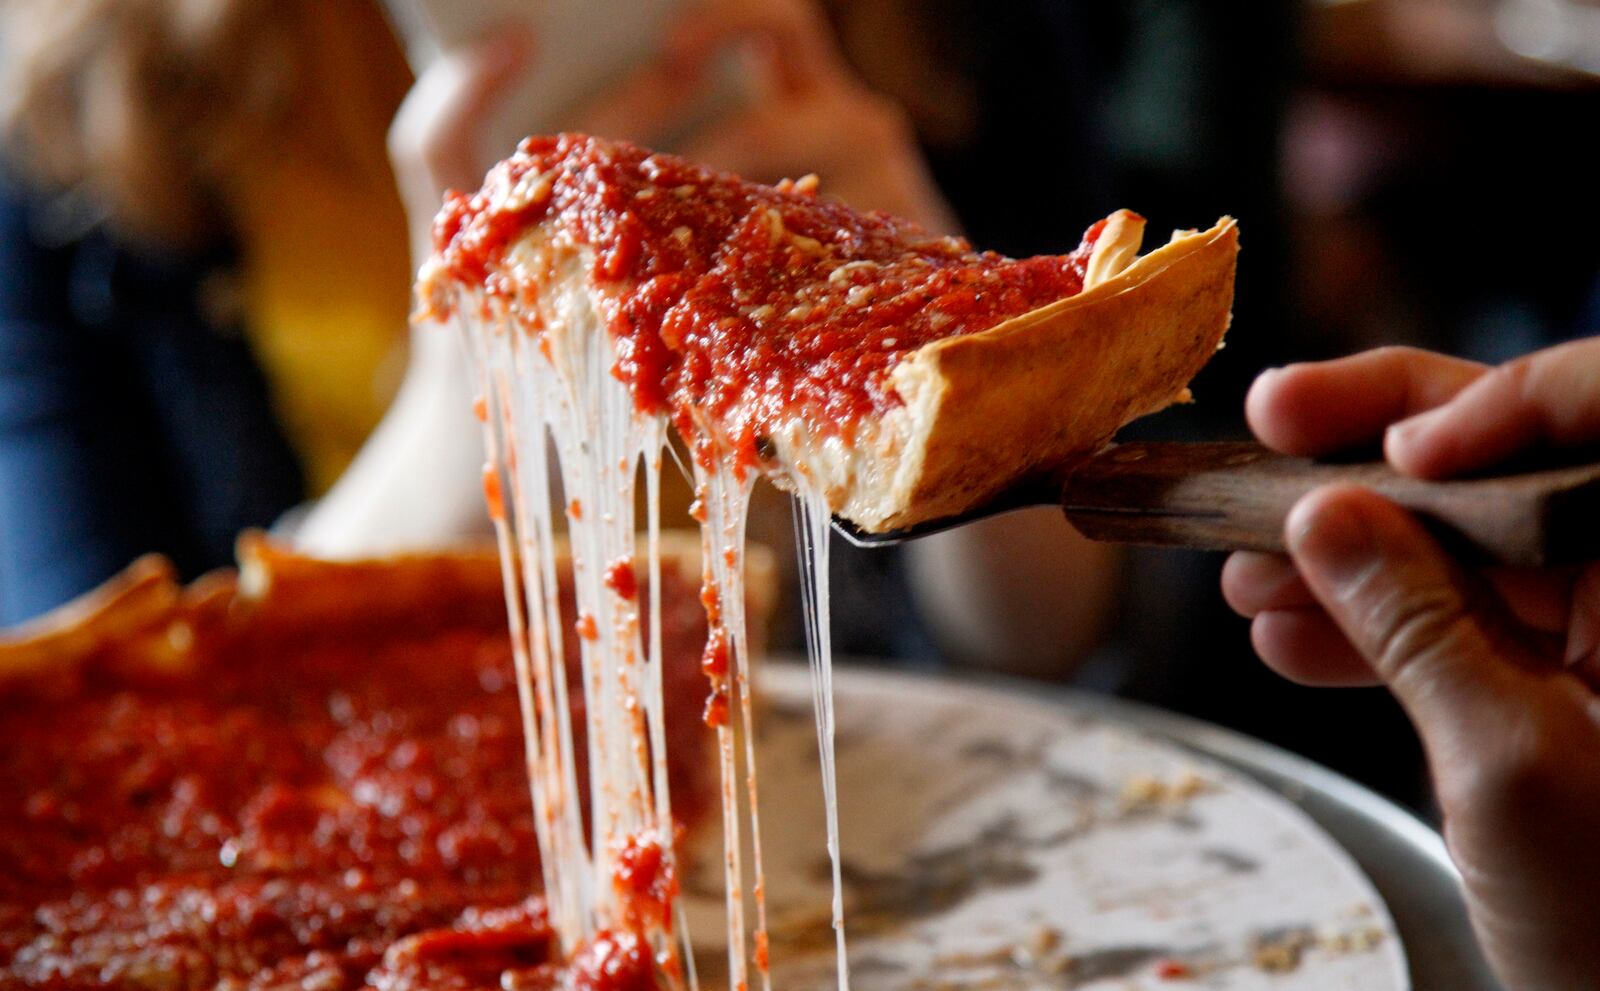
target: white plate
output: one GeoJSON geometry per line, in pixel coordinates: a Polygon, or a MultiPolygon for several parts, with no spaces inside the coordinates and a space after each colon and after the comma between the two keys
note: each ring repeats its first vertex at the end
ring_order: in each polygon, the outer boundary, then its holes
{"type": "MultiPolygon", "coordinates": [[[[835,674],[840,805],[852,986],[858,990],[920,988],[1072,988],[1087,991],[1172,988],[1397,991],[1409,988],[1405,957],[1386,906],[1351,858],[1298,808],[1246,777],[1129,725],[1004,692],[936,679],[841,667],[835,674]]],[[[798,665],[770,664],[761,672],[758,753],[775,986],[788,991],[833,986],[832,935],[827,923],[830,894],[808,673],[798,665]]],[[[721,914],[720,839],[715,828],[703,831],[698,870],[689,877],[690,924],[706,970],[716,973],[721,914]]]]}

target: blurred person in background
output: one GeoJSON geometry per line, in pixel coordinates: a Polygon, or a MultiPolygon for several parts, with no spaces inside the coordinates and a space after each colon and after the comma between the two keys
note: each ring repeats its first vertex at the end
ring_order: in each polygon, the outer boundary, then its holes
{"type": "MultiPolygon", "coordinates": [[[[396,44],[371,3],[139,3],[110,0],[64,10],[51,3],[11,0],[4,8],[5,148],[12,178],[6,186],[0,361],[0,621],[18,621],[93,585],[147,550],[166,552],[187,576],[226,563],[238,529],[269,524],[306,495],[325,494],[294,530],[309,551],[350,557],[483,535],[478,442],[457,342],[434,327],[404,333],[408,284],[445,187],[473,188],[490,162],[462,152],[489,115],[536,111],[494,104],[538,55],[537,25],[444,55],[411,90],[388,135],[399,196],[383,162],[381,136],[406,83],[396,44]],[[392,393],[395,401],[352,465],[353,452],[392,393]]],[[[763,182],[820,170],[828,193],[948,232],[956,227],[897,104],[867,88],[841,56],[821,10],[802,0],[688,6],[658,59],[572,113],[564,127],[655,144],[670,134],[685,155],[763,182]],[[747,100],[705,120],[701,95],[712,61],[735,46],[745,55],[747,100]]],[[[1052,519],[1050,528],[999,526],[985,544],[1012,547],[1007,560],[1081,589],[1078,597],[1029,630],[1075,656],[1092,642],[1109,600],[1110,554],[1052,519]]],[[[855,588],[840,599],[873,606],[841,624],[841,649],[892,654],[916,631],[894,556],[869,555],[840,569],[855,588]]],[[[751,531],[785,548],[788,510],[767,493],[751,531]]]]}
{"type": "MultiPolygon", "coordinates": [[[[969,68],[929,76],[921,69],[971,47],[958,26],[943,23],[944,11],[889,4],[871,13],[864,6],[840,5],[833,26],[809,0],[706,4],[687,13],[671,32],[662,55],[568,115],[561,127],[655,145],[760,182],[817,171],[824,192],[864,209],[885,209],[947,233],[959,228],[924,161],[904,105],[914,97],[927,107],[965,99],[969,118],[980,112],[975,78],[961,82],[969,68]],[[700,119],[717,59],[732,48],[743,54],[745,100],[708,121],[700,119]],[[872,89],[841,54],[835,36],[859,46],[857,66],[881,66],[872,89]]],[[[1026,622],[993,624],[1007,634],[981,645],[987,656],[1045,657],[1057,673],[1073,665],[1101,636],[1114,591],[1116,552],[1080,537],[1049,510],[985,524],[935,548],[941,574],[958,580],[917,614],[908,586],[930,584],[906,570],[902,556],[840,547],[834,558],[836,641],[841,651],[872,656],[931,656],[960,624],[924,624],[924,616],[945,617],[976,597],[1026,622]],[[1018,580],[1076,592],[1031,615],[1016,608],[1018,580]]],[[[306,519],[296,535],[303,546],[324,554],[370,553],[482,526],[475,472],[433,470],[442,443],[418,444],[418,437],[440,435],[440,409],[467,409],[467,374],[455,342],[436,328],[416,329],[407,383],[385,422],[350,471],[306,519]]],[[[536,24],[528,38],[501,31],[481,43],[446,52],[418,81],[391,131],[391,151],[411,216],[417,257],[430,249],[426,224],[446,187],[475,188],[489,163],[464,152],[499,115],[533,114],[506,101],[539,55],[536,24]]],[[[1070,135],[1047,129],[1048,139],[1008,160],[997,151],[985,184],[1027,190],[1035,225],[1049,222],[1039,211],[1060,212],[1062,225],[1038,243],[1070,251],[1090,214],[1064,209],[1062,190],[1082,192],[1044,163],[1073,144],[1070,135]]],[[[786,496],[758,486],[748,532],[787,556],[793,544],[786,496]]],[[[665,519],[680,519],[689,494],[681,485],[666,511],[665,519]]],[[[1020,19],[1004,36],[1017,39],[1032,28],[1020,19]]],[[[1047,46],[1038,46],[1040,67],[1052,65],[1047,46]]],[[[1041,77],[1040,91],[1057,81],[1041,77]]],[[[982,141],[974,131],[959,140],[982,141]]]]}
{"type": "MultiPolygon", "coordinates": [[[[22,619],[93,585],[147,549],[168,552],[189,574],[227,561],[233,535],[333,486],[297,531],[309,550],[355,555],[482,532],[477,439],[455,342],[432,328],[405,333],[409,278],[443,188],[475,186],[488,163],[459,153],[496,99],[538,54],[537,30],[452,52],[409,89],[392,36],[369,3],[86,3],[75,7],[7,0],[0,76],[8,178],[0,226],[0,620],[22,619]],[[350,471],[344,469],[398,387],[400,395],[350,471]]],[[[1244,389],[1259,367],[1403,340],[1494,359],[1596,329],[1595,200],[1581,122],[1596,119],[1596,87],[1581,73],[1532,65],[1482,26],[1500,7],[1375,0],[1237,11],[1185,0],[1134,3],[842,0],[819,9],[796,0],[708,7],[676,30],[664,57],[578,111],[566,126],[652,144],[670,133],[683,153],[762,181],[813,171],[854,206],[886,208],[1013,255],[1071,249],[1086,221],[1126,204],[1162,225],[1200,225],[1225,212],[1240,217],[1246,247],[1230,345],[1195,384],[1200,404],[1135,427],[1142,436],[1241,436],[1244,389]],[[752,100],[685,133],[680,125],[713,54],[733,45],[751,53],[752,100]]],[[[1402,710],[1377,688],[1326,695],[1276,680],[1252,660],[1246,622],[1228,614],[1215,585],[1221,557],[1143,550],[1119,556],[1085,543],[1051,511],[1015,516],[895,553],[836,551],[835,612],[840,651],[961,661],[1063,679],[1092,651],[1081,682],[1212,719],[1305,753],[1413,804],[1425,802],[1420,748],[1402,710]]],[[[770,496],[751,532],[785,548],[788,524],[770,496]]],[[[1525,886],[1480,904],[1538,909],[1550,894],[1525,886]]],[[[1491,951],[1515,962],[1517,934],[1491,933],[1491,951]]],[[[1294,673],[1300,647],[1270,659],[1294,673]]]]}
{"type": "MultiPolygon", "coordinates": [[[[111,0],[65,10],[45,0],[7,0],[5,150],[18,181],[8,188],[0,329],[0,618],[15,622],[95,584],[147,549],[169,553],[187,575],[225,563],[238,528],[267,525],[305,497],[326,493],[297,530],[303,547],[326,554],[366,554],[483,532],[478,445],[456,342],[433,328],[404,332],[409,278],[443,187],[474,187],[489,162],[461,155],[487,114],[520,112],[493,102],[538,55],[537,31],[449,53],[414,86],[390,133],[393,177],[381,142],[408,83],[396,44],[368,3],[140,3],[111,0]],[[348,472],[344,469],[398,387],[390,412],[348,472]],[[141,269],[156,259],[171,273],[157,280],[141,269]]],[[[1275,328],[1275,129],[1288,63],[1286,9],[1258,18],[1259,43],[1231,53],[1236,24],[1205,5],[1164,0],[1122,10],[1089,3],[858,2],[819,8],[795,1],[715,5],[685,18],[662,59],[575,112],[565,126],[652,143],[674,133],[682,152],[762,181],[811,171],[857,207],[883,207],[1013,254],[1071,250],[1087,222],[1125,204],[1173,227],[1239,215],[1252,252],[1239,298],[1239,327],[1275,328]],[[683,134],[706,63],[732,45],[750,53],[752,102],[683,134]]],[[[1115,604],[1117,552],[1080,540],[1052,510],[1008,517],[898,553],[836,551],[835,622],[839,651],[881,657],[945,657],[1062,679],[1100,640],[1115,604]]],[[[1201,411],[1225,422],[1263,348],[1292,355],[1292,343],[1259,331],[1241,334],[1216,372],[1235,384],[1200,383],[1201,411]]],[[[1165,611],[1151,611],[1144,642],[1111,654],[1093,672],[1102,688],[1179,681],[1140,673],[1171,655],[1165,611]]],[[[1130,612],[1196,578],[1174,568],[1129,571],[1130,612]]],[[[784,500],[762,489],[750,531],[781,550],[791,546],[784,500]]]]}
{"type": "Polygon", "coordinates": [[[380,416],[402,362],[409,268],[405,219],[383,150],[384,133],[410,78],[382,17],[371,4],[312,0],[218,0],[212,3],[8,0],[0,8],[0,108],[5,172],[0,203],[0,622],[20,621],[97,584],[146,551],[165,552],[187,577],[228,562],[240,528],[266,525],[336,476],[380,416]]]}

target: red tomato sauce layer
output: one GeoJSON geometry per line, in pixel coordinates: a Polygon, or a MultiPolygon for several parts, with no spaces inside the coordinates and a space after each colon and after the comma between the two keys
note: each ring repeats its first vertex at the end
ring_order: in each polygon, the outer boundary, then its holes
{"type": "Polygon", "coordinates": [[[692,408],[710,412],[745,463],[754,462],[756,441],[800,414],[814,431],[848,436],[862,417],[900,403],[887,377],[899,358],[935,340],[979,331],[1081,291],[1087,262],[1103,221],[1070,254],[1018,260],[975,250],[961,238],[935,236],[916,225],[880,212],[863,213],[817,196],[814,178],[767,187],[630,145],[570,134],[529,139],[490,172],[481,192],[450,195],[435,225],[435,248],[449,277],[511,301],[520,289],[501,265],[511,245],[534,225],[546,223],[556,241],[593,250],[595,282],[616,289],[611,326],[617,358],[614,373],[630,386],[638,408],[647,412],[672,412],[684,428],[692,408]]]}
{"type": "MultiPolygon", "coordinates": [[[[637,991],[654,987],[650,957],[628,933],[608,934],[563,965],[538,891],[540,871],[515,683],[502,612],[466,623],[447,617],[420,631],[270,639],[240,637],[201,652],[197,667],[175,675],[129,668],[112,649],[80,666],[0,682],[0,988],[219,988],[228,991],[289,987],[322,991],[478,989],[637,991]]],[[[710,799],[704,733],[695,717],[704,689],[697,662],[707,631],[694,584],[667,568],[662,578],[668,750],[679,814],[692,818],[710,799]]],[[[657,844],[640,843],[627,875],[643,918],[657,918],[673,882],[657,844]]],[[[581,701],[573,721],[583,755],[581,701]]]]}

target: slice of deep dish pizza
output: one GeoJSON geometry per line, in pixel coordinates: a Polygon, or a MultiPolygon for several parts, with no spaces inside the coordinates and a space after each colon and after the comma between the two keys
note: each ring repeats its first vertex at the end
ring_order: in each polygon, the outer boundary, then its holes
{"type": "Polygon", "coordinates": [[[677,877],[665,772],[660,650],[641,631],[658,627],[631,590],[636,554],[657,572],[660,471],[670,423],[690,447],[701,533],[708,637],[701,665],[712,686],[704,717],[717,736],[724,842],[728,987],[770,986],[749,654],[743,611],[745,517],[752,483],[762,473],[795,492],[830,861],[840,989],[849,988],[834,777],[826,538],[829,513],[876,532],[963,512],[1029,473],[1062,467],[1104,445],[1124,422],[1187,398],[1187,383],[1219,346],[1229,320],[1238,234],[1230,219],[1138,257],[1144,220],[1123,210],[1093,225],[1070,254],[1013,260],[880,213],[861,213],[819,196],[814,176],[767,188],[623,143],[565,135],[529,139],[472,194],[451,194],[435,226],[435,252],[418,277],[421,318],[457,323],[475,368],[488,462],[484,484],[502,555],[513,648],[529,705],[524,715],[552,926],[569,957],[590,952],[625,932],[655,948],[664,986],[698,983],[674,884],[641,901],[637,865],[646,851],[654,878],[677,877]],[[563,613],[553,598],[554,534],[562,516],[571,541],[582,685],[567,685],[560,660],[563,613]],[[580,689],[586,714],[590,807],[576,809],[574,736],[559,716],[580,689]],[[645,483],[645,538],[634,532],[638,478],[645,483]]]}
{"type": "Polygon", "coordinates": [[[422,271],[422,306],[434,316],[454,312],[461,296],[498,298],[533,327],[558,335],[607,333],[616,355],[614,374],[628,385],[640,411],[668,413],[685,437],[731,453],[741,466],[757,465],[780,485],[820,492],[833,512],[872,532],[964,512],[1042,465],[1056,467],[1103,445],[1125,423],[1187,397],[1186,385],[1219,346],[1230,318],[1238,230],[1230,218],[1203,232],[1179,232],[1164,246],[1139,257],[1144,221],[1122,210],[1090,227],[1070,254],[1013,260],[880,213],[861,213],[819,196],[814,176],[768,188],[622,143],[565,135],[530,140],[491,172],[481,192],[451,198],[435,229],[439,252],[422,271]]]}

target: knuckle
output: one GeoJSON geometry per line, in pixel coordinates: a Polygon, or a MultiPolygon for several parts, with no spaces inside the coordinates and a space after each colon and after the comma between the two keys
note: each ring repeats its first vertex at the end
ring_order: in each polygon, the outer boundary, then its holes
{"type": "Polygon", "coordinates": [[[1487,374],[1484,398],[1506,412],[1509,422],[1519,425],[1525,431],[1548,434],[1552,426],[1553,409],[1560,405],[1559,397],[1552,392],[1550,377],[1551,366],[1537,352],[1508,362],[1494,368],[1487,374]]]}
{"type": "Polygon", "coordinates": [[[1418,359],[1428,353],[1421,349],[1407,345],[1384,345],[1374,349],[1372,353],[1377,359],[1387,362],[1400,363],[1408,363],[1418,359]]]}
{"type": "Polygon", "coordinates": [[[1537,384],[1539,365],[1533,355],[1518,358],[1498,366],[1490,374],[1499,380],[1510,394],[1524,400],[1531,398],[1530,393],[1537,384]]]}
{"type": "Polygon", "coordinates": [[[1385,606],[1388,616],[1380,615],[1375,625],[1379,632],[1377,650],[1373,659],[1386,681],[1393,682],[1414,676],[1418,670],[1431,666],[1431,662],[1465,650],[1474,649],[1479,638],[1475,620],[1465,610],[1458,596],[1449,589],[1426,587],[1412,590],[1385,606]]]}
{"type": "Polygon", "coordinates": [[[1368,366],[1380,374],[1404,382],[1418,375],[1425,375],[1432,370],[1440,356],[1433,352],[1407,345],[1386,345],[1377,348],[1361,357],[1372,363],[1368,366]]]}
{"type": "Polygon", "coordinates": [[[1535,353],[1505,363],[1491,370],[1488,375],[1493,395],[1523,418],[1531,419],[1536,425],[1546,420],[1551,397],[1548,393],[1547,364],[1535,353]]]}

